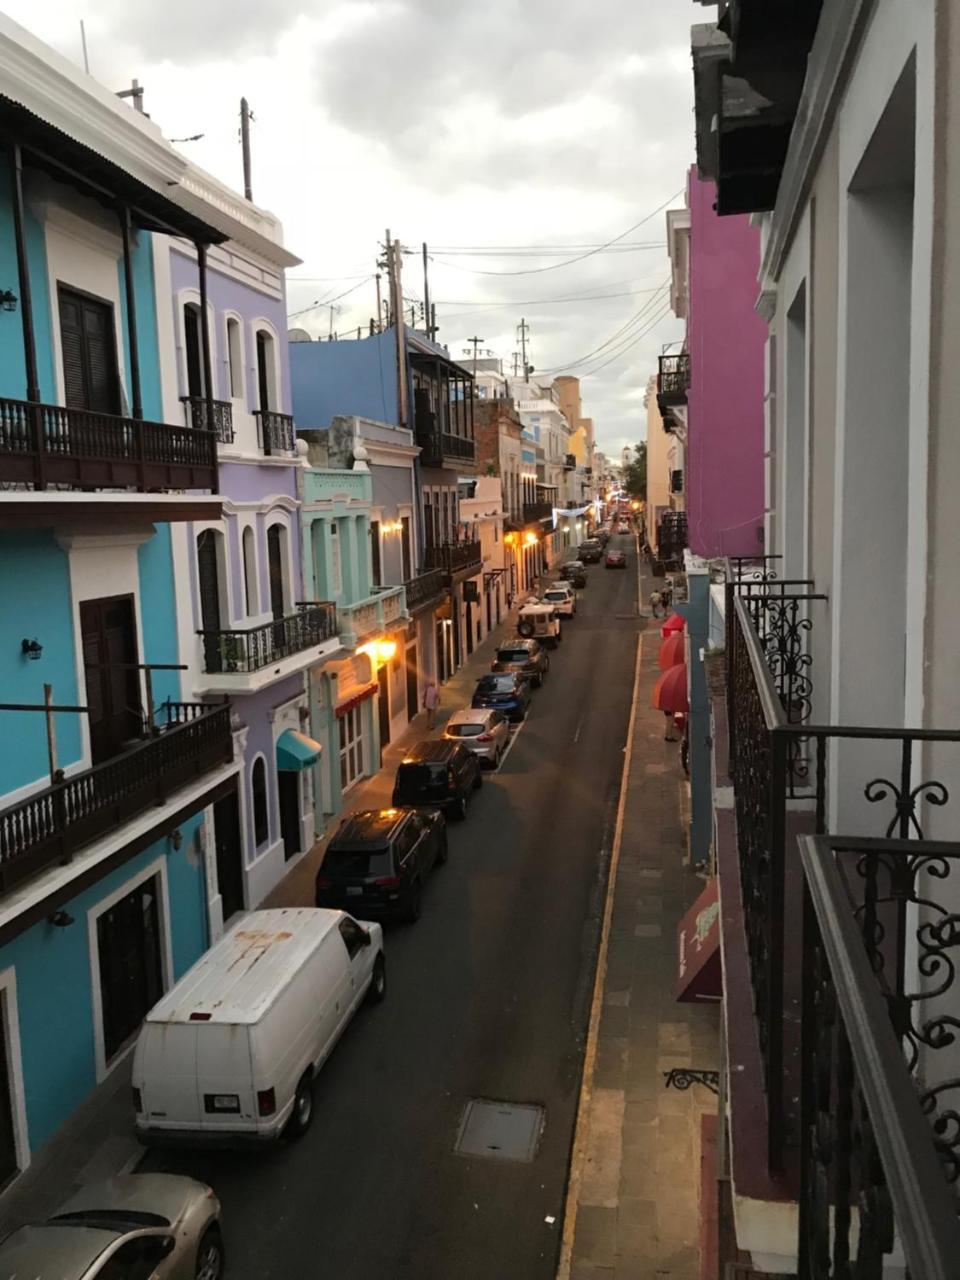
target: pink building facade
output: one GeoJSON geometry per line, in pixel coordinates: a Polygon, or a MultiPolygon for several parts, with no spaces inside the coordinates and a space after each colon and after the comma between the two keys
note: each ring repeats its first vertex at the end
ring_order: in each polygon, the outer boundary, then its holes
{"type": "Polygon", "coordinates": [[[764,426],[766,324],[756,311],[761,236],[747,216],[717,216],[715,183],[700,178],[693,166],[688,175],[688,203],[690,214],[687,326],[690,378],[687,399],[686,474],[684,480],[690,549],[704,557],[763,553],[765,461],[764,426]]]}

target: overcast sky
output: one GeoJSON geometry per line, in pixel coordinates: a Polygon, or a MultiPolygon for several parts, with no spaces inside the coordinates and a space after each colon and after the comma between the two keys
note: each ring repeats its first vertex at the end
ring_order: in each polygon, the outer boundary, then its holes
{"type": "Polygon", "coordinates": [[[530,324],[528,357],[537,369],[583,374],[584,411],[595,418],[599,446],[613,453],[644,435],[643,390],[662,344],[680,338],[683,326],[666,311],[665,206],[678,204],[694,149],[689,27],[705,13],[681,0],[221,0],[0,0],[9,15],[81,65],[80,18],[85,19],[91,74],[113,89],[137,77],[145,87],[145,107],[169,139],[205,134],[181,150],[225,181],[243,185],[237,131],[240,96],[247,95],[256,118],[252,133],[254,199],[281,217],[288,247],[304,261],[287,275],[290,312],[324,301],[290,323],[326,335],[335,298],[334,329],[353,332],[375,314],[374,264],[386,229],[417,252],[405,258],[404,295],[422,300],[421,241],[431,245],[430,286],[438,310],[439,338],[458,359],[474,334],[510,366],[521,317],[530,324]],[[616,246],[569,265],[559,265],[627,232],[616,246]],[[505,246],[525,253],[495,256],[486,250],[505,246]],[[547,245],[563,253],[531,256],[547,245]]]}

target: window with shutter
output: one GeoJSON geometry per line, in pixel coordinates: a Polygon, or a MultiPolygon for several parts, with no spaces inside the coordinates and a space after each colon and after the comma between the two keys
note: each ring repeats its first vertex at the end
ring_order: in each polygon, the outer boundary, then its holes
{"type": "Polygon", "coordinates": [[[114,325],[113,307],[110,303],[60,286],[58,291],[65,400],[67,407],[112,414],[120,413],[120,387],[114,325]]]}

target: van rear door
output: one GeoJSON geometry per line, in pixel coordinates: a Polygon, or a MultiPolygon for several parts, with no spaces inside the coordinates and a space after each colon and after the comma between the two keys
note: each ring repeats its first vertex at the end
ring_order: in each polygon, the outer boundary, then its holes
{"type": "Polygon", "coordinates": [[[202,1123],[205,1130],[234,1132],[255,1129],[257,1116],[255,1090],[249,1026],[245,1024],[206,1023],[197,1023],[197,1064],[198,1104],[202,1112],[202,1123]]]}
{"type": "Polygon", "coordinates": [[[175,1129],[197,1127],[203,1122],[197,1087],[197,1028],[195,1024],[179,1023],[147,1022],[142,1029],[136,1053],[135,1079],[140,1075],[142,1108],[147,1124],[151,1127],[175,1129]]]}

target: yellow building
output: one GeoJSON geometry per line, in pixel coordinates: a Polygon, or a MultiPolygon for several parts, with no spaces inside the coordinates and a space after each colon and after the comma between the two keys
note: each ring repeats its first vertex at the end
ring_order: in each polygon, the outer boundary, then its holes
{"type": "Polygon", "coordinates": [[[664,430],[662,417],[657,403],[656,378],[652,376],[648,381],[645,398],[647,417],[647,493],[646,508],[644,512],[647,541],[652,548],[656,549],[657,525],[663,512],[671,508],[670,481],[670,453],[673,442],[672,436],[664,430]]]}

